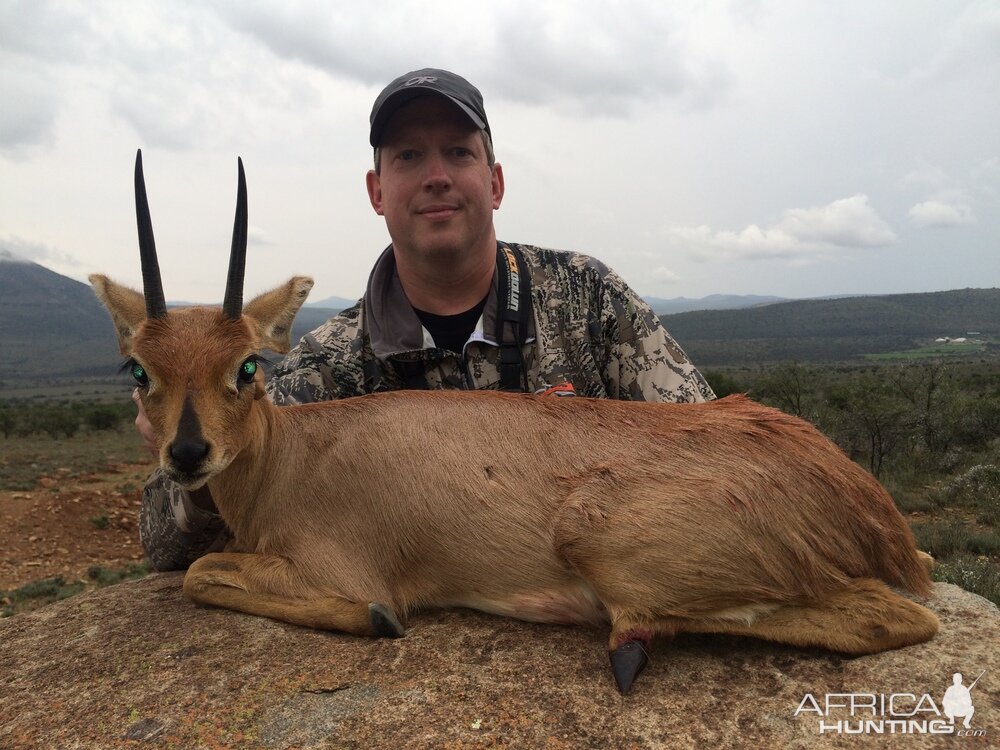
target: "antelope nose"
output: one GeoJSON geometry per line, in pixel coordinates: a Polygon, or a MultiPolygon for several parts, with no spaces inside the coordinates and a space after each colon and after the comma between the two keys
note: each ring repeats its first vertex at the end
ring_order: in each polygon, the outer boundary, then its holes
{"type": "Polygon", "coordinates": [[[193,439],[176,440],[171,446],[169,452],[172,459],[177,468],[186,473],[194,473],[208,454],[210,447],[208,443],[203,440],[193,439]]]}

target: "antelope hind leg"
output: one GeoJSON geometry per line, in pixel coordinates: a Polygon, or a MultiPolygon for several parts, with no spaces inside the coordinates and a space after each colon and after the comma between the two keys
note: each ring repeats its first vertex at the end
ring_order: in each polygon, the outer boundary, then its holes
{"type": "Polygon", "coordinates": [[[294,568],[282,557],[240,553],[211,553],[195,561],[185,575],[183,589],[186,596],[200,604],[220,607],[316,629],[341,631],[361,636],[401,637],[404,629],[390,607],[380,603],[354,602],[339,596],[312,597],[298,579],[294,568]],[[274,592],[291,592],[302,591],[302,597],[274,592]]]}
{"type": "Polygon", "coordinates": [[[631,691],[634,682],[649,663],[648,650],[655,633],[673,632],[663,623],[656,623],[646,618],[634,615],[628,611],[611,605],[608,610],[612,620],[612,630],[609,640],[609,657],[613,675],[619,692],[624,695],[631,691]]]}
{"type": "Polygon", "coordinates": [[[816,647],[852,655],[871,654],[925,642],[935,635],[939,627],[938,619],[930,610],[896,593],[883,582],[875,579],[854,579],[848,586],[820,601],[797,605],[773,605],[773,610],[764,614],[766,607],[758,607],[760,614],[749,622],[744,618],[755,606],[741,607],[726,616],[699,618],[641,615],[625,607],[608,606],[612,620],[609,653],[613,673],[620,692],[628,693],[634,681],[648,663],[647,648],[654,635],[671,635],[682,631],[744,635],[802,647],[816,647]]]}
{"type": "Polygon", "coordinates": [[[774,611],[751,622],[714,618],[677,620],[677,630],[694,632],[730,633],[755,637],[802,647],[817,647],[852,655],[872,654],[929,641],[936,633],[939,626],[938,618],[929,610],[891,590],[884,582],[874,579],[854,579],[847,587],[819,601],[798,605],[781,605],[774,611]]]}

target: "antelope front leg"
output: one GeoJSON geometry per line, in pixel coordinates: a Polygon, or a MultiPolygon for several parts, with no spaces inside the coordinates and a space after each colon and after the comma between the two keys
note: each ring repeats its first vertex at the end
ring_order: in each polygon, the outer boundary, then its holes
{"type": "Polygon", "coordinates": [[[312,628],[341,631],[361,636],[401,637],[405,630],[389,606],[380,603],[355,602],[339,596],[310,596],[291,565],[282,557],[242,553],[211,553],[195,561],[184,576],[183,590],[186,596],[200,604],[220,607],[312,628]]]}

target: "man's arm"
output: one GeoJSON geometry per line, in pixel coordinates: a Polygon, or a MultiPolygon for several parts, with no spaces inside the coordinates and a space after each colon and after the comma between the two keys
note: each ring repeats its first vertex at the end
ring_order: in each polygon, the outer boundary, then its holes
{"type": "Polygon", "coordinates": [[[160,571],[185,569],[196,559],[210,552],[221,551],[232,536],[215,508],[207,488],[190,493],[166,477],[161,470],[156,469],[144,488],[140,512],[140,539],[154,570],[160,571]]]}
{"type": "Polygon", "coordinates": [[[687,403],[701,402],[714,399],[715,395],[708,383],[665,329],[653,311],[614,271],[608,270],[603,277],[600,292],[599,305],[605,352],[604,375],[609,394],[618,399],[687,403]]]}

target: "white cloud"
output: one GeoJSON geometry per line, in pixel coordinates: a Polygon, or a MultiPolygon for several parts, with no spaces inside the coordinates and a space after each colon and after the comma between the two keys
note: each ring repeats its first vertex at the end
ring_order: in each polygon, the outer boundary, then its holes
{"type": "Polygon", "coordinates": [[[832,202],[824,207],[788,209],[776,224],[765,229],[754,223],[739,232],[728,230],[714,230],[704,225],[696,227],[676,227],[667,231],[672,242],[691,248],[696,255],[707,256],[723,255],[747,259],[766,259],[770,258],[807,259],[838,248],[866,248],[890,245],[897,241],[897,235],[869,204],[867,196],[860,194],[832,202]]]}
{"type": "Polygon", "coordinates": [[[0,64],[4,69],[4,75],[0,76],[0,126],[0,148],[6,155],[18,158],[27,155],[35,148],[51,145],[53,138],[53,130],[58,109],[58,95],[50,78],[44,71],[25,65],[19,65],[0,54],[0,64]]]}
{"type": "Polygon", "coordinates": [[[475,4],[454,0],[429,7],[421,4],[400,4],[390,14],[379,4],[352,6],[349,11],[319,0],[281,4],[220,0],[214,8],[231,27],[257,40],[279,57],[300,61],[340,77],[378,88],[403,72],[427,65],[455,68],[491,94],[516,102],[562,106],[578,112],[623,115],[635,104],[674,98],[693,108],[708,108],[725,98],[734,76],[722,52],[724,45],[705,45],[700,20],[711,14],[714,27],[729,25],[728,14],[692,6],[688,12],[676,12],[670,5],[628,0],[610,6],[543,3],[528,0],[491,4],[475,4]]]}
{"type": "Polygon", "coordinates": [[[867,195],[859,194],[851,197],[835,201],[821,208],[793,209],[786,211],[778,227],[799,240],[807,242],[813,241],[826,246],[855,247],[875,247],[893,244],[898,239],[889,226],[869,204],[867,195]]]}
{"type": "Polygon", "coordinates": [[[248,246],[268,246],[274,244],[268,237],[264,230],[259,227],[252,225],[248,225],[248,246]]]}
{"type": "Polygon", "coordinates": [[[929,200],[917,204],[910,208],[908,215],[913,223],[920,228],[944,228],[960,226],[975,223],[976,219],[971,209],[968,205],[960,203],[954,204],[938,200],[929,200]]]}
{"type": "Polygon", "coordinates": [[[4,47],[0,53],[0,102],[0,148],[15,154],[32,145],[51,145],[54,122],[74,92],[101,103],[94,114],[107,111],[129,124],[145,146],[160,146],[175,150],[259,136],[271,126],[287,134],[289,126],[273,126],[272,113],[301,117],[319,98],[308,77],[275,58],[271,52],[227,26],[209,7],[166,3],[155,12],[143,4],[88,3],[76,6],[55,2],[0,2],[0,28],[4,28],[4,47]]]}
{"type": "Polygon", "coordinates": [[[992,68],[1000,67],[1000,6],[995,1],[970,2],[944,32],[942,45],[925,66],[916,71],[916,79],[939,79],[976,72],[985,72],[992,68]]]}
{"type": "Polygon", "coordinates": [[[648,276],[652,281],[664,284],[673,284],[680,281],[680,276],[675,272],[664,266],[658,266],[649,271],[648,276]]]}
{"type": "Polygon", "coordinates": [[[899,182],[900,187],[909,189],[930,190],[938,190],[953,186],[956,181],[942,169],[935,165],[923,163],[921,165],[913,169],[902,177],[899,182]]]}
{"type": "Polygon", "coordinates": [[[14,260],[53,263],[64,266],[75,267],[82,267],[80,261],[72,255],[56,248],[42,243],[28,240],[16,235],[7,235],[0,238],[0,252],[4,252],[14,260]]]}
{"type": "Polygon", "coordinates": [[[660,3],[650,0],[472,3],[456,0],[347,4],[317,0],[130,3],[110,0],[0,0],[0,233],[47,243],[35,252],[51,265],[64,247],[90,268],[133,270],[135,232],[128,175],[135,147],[148,148],[153,210],[171,293],[185,299],[215,299],[220,275],[191,272],[197,262],[224,267],[233,207],[232,160],[241,153],[250,169],[251,221],[268,232],[250,231],[256,249],[247,284],[263,287],[292,269],[315,273],[321,295],[354,296],[363,289],[373,258],[388,240],[384,225],[370,210],[361,177],[369,164],[364,125],[376,92],[397,74],[428,64],[466,74],[485,94],[509,188],[497,225],[504,238],[594,253],[639,286],[657,268],[657,282],[688,294],[763,291],[794,295],[970,286],[995,274],[994,240],[1000,233],[1000,129],[1000,110],[997,0],[948,0],[916,6],[912,2],[801,4],[769,0],[660,3]],[[947,264],[937,251],[941,236],[919,229],[906,211],[920,202],[946,204],[959,217],[976,219],[956,234],[947,264]]]}

